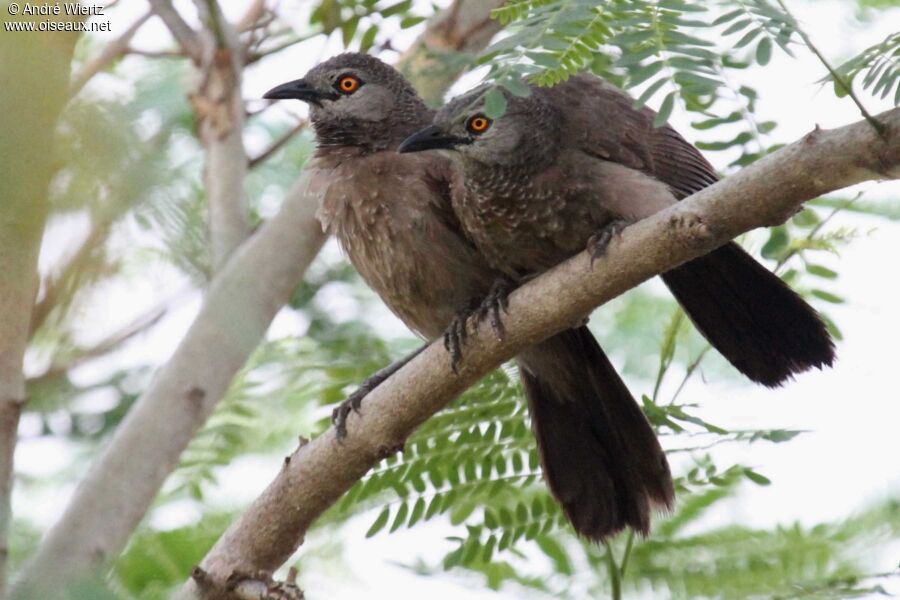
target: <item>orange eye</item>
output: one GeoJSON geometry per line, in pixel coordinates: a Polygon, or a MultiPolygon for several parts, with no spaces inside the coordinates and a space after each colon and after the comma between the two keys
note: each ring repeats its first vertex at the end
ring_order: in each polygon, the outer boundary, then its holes
{"type": "Polygon", "coordinates": [[[466,127],[470,132],[478,134],[485,132],[491,126],[491,120],[483,115],[479,114],[470,118],[467,122],[466,127]]]}
{"type": "Polygon", "coordinates": [[[337,86],[338,90],[345,94],[351,94],[358,90],[361,84],[359,79],[351,75],[343,75],[338,81],[337,86]]]}

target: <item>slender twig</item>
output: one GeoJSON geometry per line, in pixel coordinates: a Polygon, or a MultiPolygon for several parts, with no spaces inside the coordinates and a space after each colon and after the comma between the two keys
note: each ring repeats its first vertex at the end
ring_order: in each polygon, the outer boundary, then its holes
{"type": "Polygon", "coordinates": [[[610,579],[610,584],[611,600],[621,600],[622,596],[621,574],[613,553],[613,550],[608,540],[604,540],[603,544],[606,550],[605,557],[607,564],[607,568],[610,579]]]}
{"type": "Polygon", "coordinates": [[[203,0],[205,5],[205,11],[208,17],[208,24],[212,32],[216,47],[220,49],[230,48],[230,44],[228,42],[222,15],[221,10],[216,0],[203,0]]]}
{"type": "Polygon", "coordinates": [[[29,384],[54,378],[68,372],[72,369],[99,357],[104,357],[125,343],[155,326],[170,310],[175,300],[171,299],[161,303],[135,318],[124,326],[110,334],[92,346],[78,349],[63,362],[53,362],[43,373],[29,378],[29,384]]]}
{"type": "Polygon", "coordinates": [[[246,60],[246,64],[251,64],[256,62],[263,58],[279,52],[300,43],[303,43],[326,32],[323,30],[314,30],[313,32],[298,36],[294,36],[287,40],[279,43],[269,48],[251,53],[246,60]]]}
{"type": "Polygon", "coordinates": [[[705,357],[712,348],[708,343],[704,348],[687,367],[684,377],[670,400],[669,405],[673,405],[691,377],[698,368],[705,357]]]}
{"type": "MultiPolygon", "coordinates": [[[[816,224],[809,232],[804,239],[808,242],[814,239],[817,234],[839,213],[849,207],[860,198],[864,194],[861,192],[854,197],[846,200],[838,206],[834,207],[827,216],[816,224]]],[[[778,260],[774,269],[774,273],[779,273],[789,260],[803,251],[802,247],[794,247],[778,260]]]]}
{"type": "Polygon", "coordinates": [[[626,542],[626,546],[623,555],[619,568],[621,576],[624,580],[627,570],[634,543],[635,535],[634,529],[629,529],[626,542]]]}
{"type": "Polygon", "coordinates": [[[183,58],[187,56],[183,50],[147,50],[130,47],[124,53],[151,58],[183,58]]]}
{"type": "Polygon", "coordinates": [[[253,29],[266,13],[265,0],[253,0],[242,16],[235,24],[235,29],[239,32],[244,32],[253,29]]]}
{"type": "Polygon", "coordinates": [[[90,232],[78,248],[59,269],[57,275],[47,277],[44,281],[42,287],[44,291],[42,295],[35,305],[32,315],[29,335],[33,336],[36,331],[41,328],[52,311],[63,303],[66,291],[94,258],[96,251],[107,241],[110,231],[110,227],[108,223],[95,224],[91,227],[90,232]]]}
{"type": "Polygon", "coordinates": [[[844,77],[834,69],[830,63],[813,42],[809,36],[799,25],[796,19],[790,11],[783,0],[777,0],[785,14],[793,23],[795,29],[801,37],[806,45],[820,61],[840,88],[850,97],[857,106],[861,114],[870,125],[883,137],[887,134],[887,129],[885,125],[869,113],[862,102],[855,93],[852,87],[852,83],[848,82],[844,77]]]}
{"type": "Polygon", "coordinates": [[[163,21],[175,39],[188,56],[192,58],[196,64],[200,64],[202,57],[202,46],[196,31],[191,28],[172,5],[171,0],[148,0],[153,10],[163,21]]]}
{"type": "Polygon", "coordinates": [[[308,121],[303,120],[299,122],[292,128],[277,139],[267,148],[257,156],[248,161],[248,166],[251,170],[268,159],[308,126],[308,121]]]}
{"type": "Polygon", "coordinates": [[[107,67],[118,58],[127,54],[130,41],[141,27],[154,15],[153,11],[148,11],[131,25],[123,34],[106,45],[102,51],[94,58],[86,63],[79,72],[72,77],[69,92],[69,96],[76,96],[92,77],[107,67]]]}
{"type": "MultiPolygon", "coordinates": [[[[674,352],[674,347],[671,352],[662,352],[660,356],[660,362],[651,398],[654,404],[657,402],[659,392],[665,376],[672,363],[674,352]]],[[[686,316],[684,311],[680,306],[676,308],[671,321],[666,330],[667,337],[671,335],[673,344],[676,343],[677,336],[686,316]]]]}

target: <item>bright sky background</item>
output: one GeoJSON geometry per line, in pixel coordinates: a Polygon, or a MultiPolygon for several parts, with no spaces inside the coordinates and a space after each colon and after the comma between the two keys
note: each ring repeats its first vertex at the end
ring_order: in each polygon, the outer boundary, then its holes
{"type": "MultiPolygon", "coordinates": [[[[845,305],[828,308],[846,336],[838,348],[839,361],[831,371],[807,374],[781,390],[706,384],[696,378],[684,392],[684,398],[703,405],[705,417],[731,426],[808,429],[812,432],[786,445],[730,445],[717,452],[720,462],[743,461],[774,480],[770,487],[746,486],[738,500],[726,503],[705,521],[709,526],[734,521],[761,526],[799,521],[807,525],[840,518],[889,497],[900,497],[900,394],[897,383],[900,292],[897,275],[900,258],[900,225],[846,214],[838,219],[841,225],[857,228],[863,237],[827,262],[842,274],[836,287],[848,299],[845,305]]],[[[428,562],[437,561],[450,546],[442,538],[450,529],[439,524],[364,541],[369,516],[345,529],[347,554],[353,573],[324,571],[306,576],[302,583],[310,598],[352,599],[367,593],[402,600],[469,598],[473,600],[518,597],[477,591],[480,584],[469,587],[456,574],[434,579],[419,577],[393,563],[412,563],[421,555],[428,562]]],[[[795,60],[776,52],[770,65],[744,73],[744,80],[760,91],[759,116],[779,122],[774,139],[791,142],[819,125],[828,128],[859,120],[855,105],[815,83],[823,73],[821,65],[801,47],[795,60]]],[[[900,24],[900,8],[861,28],[851,28],[852,3],[838,0],[791,1],[790,6],[834,63],[885,37],[900,24]]],[[[86,331],[128,322],[140,310],[180,290],[183,283],[164,270],[144,285],[114,288],[104,292],[105,305],[85,317],[86,331]]],[[[247,74],[244,97],[256,98],[273,85],[300,76],[318,61],[341,50],[335,39],[323,48],[320,40],[282,53],[247,74]]],[[[129,346],[118,361],[163,361],[172,352],[198,309],[200,297],[192,297],[151,334],[129,346]]],[[[64,446],[28,435],[34,422],[23,420],[24,438],[17,452],[17,467],[21,473],[41,477],[69,465],[64,446]]],[[[252,500],[277,471],[278,465],[247,458],[228,468],[221,495],[231,502],[252,500]]],[[[71,490],[38,498],[17,496],[15,510],[47,523],[60,513],[71,490]]],[[[42,264],[47,265],[84,234],[77,220],[55,228],[42,264]]],[[[131,2],[114,9],[111,35],[116,36],[144,10],[144,2],[131,2]]],[[[860,185],[867,199],[884,198],[900,202],[900,182],[860,185]]],[[[150,48],[166,43],[161,25],[151,21],[138,37],[135,46],[150,48]]],[[[281,9],[300,26],[309,12],[309,2],[284,0],[281,9]]],[[[278,337],[303,329],[294,319],[280,317],[269,334],[278,337]]],[[[385,309],[374,316],[393,335],[404,329],[385,309]]],[[[872,569],[889,569],[900,561],[899,544],[872,569]]],[[[156,516],[174,525],[191,516],[187,508],[179,514],[156,516]]],[[[888,109],[889,104],[863,96],[871,112],[888,109]]],[[[672,123],[690,136],[685,116],[676,112],[672,123]]],[[[398,34],[393,47],[404,48],[416,33],[398,34]]],[[[231,15],[240,15],[244,2],[222,2],[231,15]]],[[[295,115],[305,113],[300,102],[279,109],[295,115]]],[[[78,376],[89,381],[96,372],[87,367],[78,376]]],[[[474,82],[470,76],[453,89],[459,92],[474,82]]],[[[900,582],[892,580],[884,586],[900,594],[900,582]]],[[[630,381],[632,389],[646,389],[646,383],[630,381]]]]}

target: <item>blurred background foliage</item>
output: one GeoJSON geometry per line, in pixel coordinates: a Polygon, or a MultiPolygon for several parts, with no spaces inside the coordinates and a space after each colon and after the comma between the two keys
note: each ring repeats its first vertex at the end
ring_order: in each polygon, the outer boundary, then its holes
{"type": "MultiPolygon", "coordinates": [[[[542,484],[518,381],[510,368],[495,372],[420,429],[405,448],[362,479],[317,525],[296,563],[302,574],[323,562],[342,562],[340,530],[353,515],[367,520],[371,537],[440,521],[453,527],[442,562],[412,561],[406,566],[423,576],[466,578],[478,587],[514,589],[520,597],[612,597],[847,598],[877,593],[885,573],[871,572],[872,557],[900,535],[900,502],[879,504],[839,522],[758,530],[737,523],[711,528],[698,525],[706,514],[746,486],[768,486],[768,478],[750,465],[720,463],[712,449],[723,444],[788,444],[803,431],[745,429],[704,420],[702,410],[679,392],[690,378],[731,379],[733,372],[699,337],[671,298],[646,285],[609,304],[591,322],[626,373],[677,464],[678,506],[645,541],[624,534],[605,547],[586,545],[575,537],[542,484]],[[662,381],[679,382],[673,394],[662,395],[662,381]]],[[[135,50],[69,102],[57,132],[61,157],[50,193],[51,216],[28,363],[30,378],[23,437],[53,439],[68,456],[64,466],[46,478],[19,474],[16,496],[25,498],[75,483],[90,458],[119,423],[161,359],[139,352],[142,344],[195,298],[210,277],[201,150],[186,89],[187,64],[175,54],[135,50]],[[106,327],[90,327],[130,285],[141,296],[125,323],[110,314],[106,327]],[[54,249],[53,239],[78,230],[74,246],[54,249]]],[[[369,374],[415,346],[413,338],[379,327],[380,304],[331,245],[319,257],[281,317],[303,335],[269,336],[237,379],[225,400],[193,443],[97,598],[162,598],[181,582],[243,506],[221,497],[223,473],[239,456],[269,465],[295,446],[298,434],[313,437],[328,425],[329,408],[369,374]],[[165,514],[190,514],[173,524],[165,514]]],[[[768,64],[774,52],[811,52],[800,25],[779,0],[608,0],[513,0],[493,15],[505,25],[504,34],[480,56],[436,54],[438,60],[488,67],[486,77],[518,94],[522,75],[547,85],[589,68],[660,108],[661,121],[677,108],[690,114],[698,147],[726,157],[730,170],[742,167],[778,148],[771,135],[779,124],[756,117],[757,90],[741,82],[744,68],[768,64]]],[[[821,257],[853,242],[858,233],[841,225],[840,215],[849,210],[898,221],[898,205],[841,197],[817,200],[785,224],[744,241],[827,316],[830,305],[842,302],[840,274],[822,264],[821,257]]],[[[249,69],[297,43],[386,52],[397,30],[416,27],[439,7],[418,1],[314,0],[301,24],[267,11],[250,34],[249,69]]],[[[248,99],[246,137],[252,150],[247,188],[255,224],[272,214],[313,147],[305,122],[272,118],[263,102],[248,99]]],[[[900,37],[894,35],[854,56],[834,56],[821,73],[839,95],[852,81],[858,90],[900,101],[900,37]]],[[[19,517],[13,526],[13,568],[21,564],[47,525],[19,517]]],[[[898,3],[887,0],[859,0],[858,19],[874,19],[898,3]]],[[[88,35],[79,42],[75,69],[99,51],[99,44],[88,35]]],[[[839,340],[841,324],[828,320],[839,340]]]]}

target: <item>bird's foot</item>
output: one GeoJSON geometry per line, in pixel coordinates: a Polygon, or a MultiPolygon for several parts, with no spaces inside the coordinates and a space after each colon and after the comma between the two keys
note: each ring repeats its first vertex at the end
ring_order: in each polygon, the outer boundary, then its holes
{"type": "Polygon", "coordinates": [[[379,373],[377,373],[364,381],[361,385],[333,410],[332,417],[332,422],[334,426],[338,440],[345,438],[347,434],[346,423],[350,413],[353,412],[359,414],[361,405],[364,398],[387,378],[379,373]]]}
{"type": "Polygon", "coordinates": [[[507,312],[508,304],[508,296],[515,287],[514,281],[502,275],[494,281],[488,293],[481,302],[473,301],[467,308],[457,312],[444,334],[444,346],[451,358],[451,369],[458,374],[463,355],[462,349],[466,342],[469,333],[468,328],[469,319],[473,318],[477,324],[488,319],[499,340],[505,339],[505,331],[500,312],[507,312]]]}
{"type": "Polygon", "coordinates": [[[454,374],[458,374],[460,365],[462,358],[462,349],[468,335],[468,319],[474,312],[473,306],[465,309],[458,311],[451,321],[444,333],[443,338],[444,346],[450,357],[451,368],[454,374]]]}
{"type": "Polygon", "coordinates": [[[591,269],[595,260],[603,256],[613,239],[619,235],[630,223],[626,220],[622,219],[617,219],[612,221],[605,226],[598,232],[589,238],[586,246],[591,258],[591,269]]]}
{"type": "Polygon", "coordinates": [[[346,422],[350,412],[360,413],[360,407],[363,400],[366,396],[429,346],[425,344],[402,358],[381,369],[369,377],[343,402],[334,409],[332,415],[332,422],[335,427],[337,440],[341,440],[347,435],[346,422]]]}
{"type": "Polygon", "coordinates": [[[304,592],[296,585],[296,569],[292,569],[286,581],[282,582],[274,580],[270,573],[263,571],[259,571],[251,573],[245,573],[237,570],[233,571],[226,581],[225,591],[243,597],[250,595],[255,598],[263,598],[267,600],[305,600],[304,592]]]}
{"type": "Polygon", "coordinates": [[[508,313],[508,298],[510,293],[515,289],[515,285],[513,281],[507,277],[502,276],[495,280],[488,294],[484,299],[475,312],[476,319],[480,322],[488,319],[498,339],[502,341],[505,337],[505,328],[502,319],[501,312],[508,313]]]}

